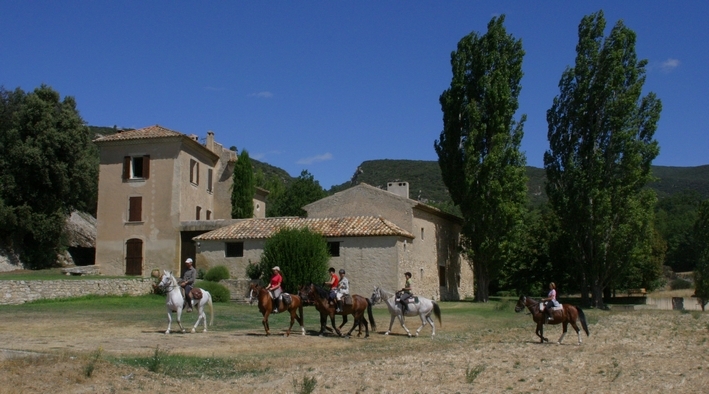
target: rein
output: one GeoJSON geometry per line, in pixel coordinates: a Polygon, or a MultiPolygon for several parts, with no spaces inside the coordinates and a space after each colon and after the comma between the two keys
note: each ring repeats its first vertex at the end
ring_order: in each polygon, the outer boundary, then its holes
{"type": "MultiPolygon", "coordinates": [[[[173,276],[173,278],[167,277],[171,279],[166,285],[162,286],[168,293],[170,292],[179,286],[173,276]]],[[[163,274],[163,278],[165,277],[163,274]]]]}

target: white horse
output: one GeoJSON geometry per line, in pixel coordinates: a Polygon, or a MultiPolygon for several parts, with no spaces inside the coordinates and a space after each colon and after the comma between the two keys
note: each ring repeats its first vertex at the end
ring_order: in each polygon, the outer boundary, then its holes
{"type": "Polygon", "coordinates": [[[416,331],[414,335],[418,336],[423,327],[428,323],[432,326],[432,337],[435,336],[435,326],[430,314],[433,312],[441,325],[441,318],[440,309],[437,303],[429,299],[423,297],[417,296],[419,302],[408,304],[406,311],[402,311],[401,304],[396,301],[395,294],[386,291],[376,286],[371,298],[372,303],[375,304],[383,300],[387,306],[391,317],[389,329],[384,335],[388,335],[391,331],[395,318],[399,318],[401,325],[407,333],[410,338],[412,335],[408,328],[404,325],[405,320],[405,316],[420,316],[422,324],[416,331]]]}
{"type": "MultiPolygon", "coordinates": [[[[164,271],[159,286],[165,289],[167,293],[167,299],[166,303],[168,320],[168,327],[164,334],[169,334],[171,329],[172,320],[171,313],[177,312],[177,322],[184,334],[185,330],[181,323],[181,317],[184,303],[181,288],[172,273],[168,271],[164,271]]],[[[213,306],[211,294],[204,289],[200,289],[203,295],[201,299],[196,303],[198,314],[198,318],[191,331],[193,334],[201,319],[203,320],[204,328],[203,332],[207,332],[207,325],[206,316],[204,312],[204,307],[207,303],[210,308],[210,321],[209,325],[213,325],[213,306]]],[[[190,301],[193,307],[195,306],[195,300],[191,299],[190,301]]]]}

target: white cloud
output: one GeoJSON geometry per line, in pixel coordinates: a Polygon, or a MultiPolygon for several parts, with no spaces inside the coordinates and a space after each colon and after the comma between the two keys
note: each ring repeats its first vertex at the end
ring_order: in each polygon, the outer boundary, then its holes
{"type": "Polygon", "coordinates": [[[333,159],[333,155],[330,153],[325,153],[325,154],[313,156],[311,157],[301,159],[296,162],[296,164],[302,164],[307,165],[319,162],[331,160],[333,159]]]}
{"type": "Polygon", "coordinates": [[[661,63],[661,69],[665,72],[670,72],[676,68],[680,65],[680,61],[677,59],[668,58],[668,59],[661,63]]]}
{"type": "Polygon", "coordinates": [[[249,97],[264,98],[272,98],[273,96],[273,94],[271,92],[267,91],[263,91],[261,92],[253,93],[248,95],[249,97]]]}

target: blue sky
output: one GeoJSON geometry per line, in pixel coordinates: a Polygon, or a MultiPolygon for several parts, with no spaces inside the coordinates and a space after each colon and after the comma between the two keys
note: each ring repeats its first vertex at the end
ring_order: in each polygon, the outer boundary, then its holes
{"type": "Polygon", "coordinates": [[[706,69],[709,62],[709,1],[410,1],[272,1],[268,2],[106,1],[0,1],[0,86],[32,90],[44,82],[64,96],[75,96],[81,115],[89,125],[139,128],[155,124],[203,138],[210,129],[221,144],[248,150],[252,157],[284,169],[295,177],[306,168],[324,188],[347,181],[362,161],[380,159],[438,160],[432,145],[443,127],[438,97],[451,83],[450,55],[461,38],[473,31],[484,33],[491,17],[505,14],[507,32],[522,40],[525,53],[519,115],[528,116],[522,148],[530,166],[543,167],[543,152],[548,149],[546,114],[556,94],[561,73],[575,60],[578,24],[583,16],[603,9],[609,29],[620,19],[637,34],[637,55],[649,61],[645,90],[655,92],[664,103],[656,138],[662,150],[654,165],[693,166],[708,164],[709,80],[706,69]]]}

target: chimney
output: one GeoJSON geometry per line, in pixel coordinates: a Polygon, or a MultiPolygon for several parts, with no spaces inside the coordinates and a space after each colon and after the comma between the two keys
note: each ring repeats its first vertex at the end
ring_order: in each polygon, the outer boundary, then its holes
{"type": "Polygon", "coordinates": [[[199,140],[198,136],[194,134],[190,134],[189,137],[191,139],[197,142],[199,142],[199,140]]]}
{"type": "Polygon", "coordinates": [[[214,132],[210,130],[207,132],[206,147],[206,148],[215,153],[218,153],[216,152],[215,151],[214,136],[214,132]]]}
{"type": "Polygon", "coordinates": [[[387,182],[387,191],[405,198],[409,198],[409,186],[408,182],[393,181],[395,182],[387,182]]]}

